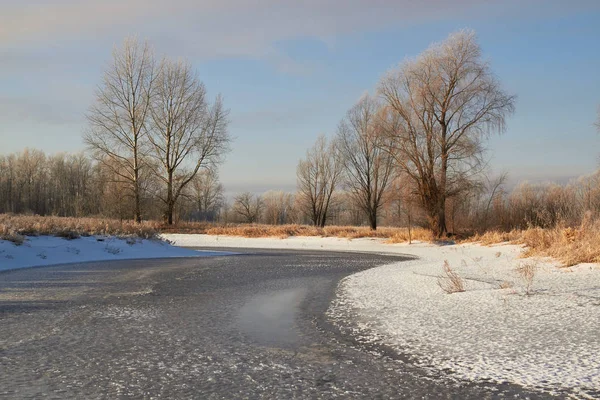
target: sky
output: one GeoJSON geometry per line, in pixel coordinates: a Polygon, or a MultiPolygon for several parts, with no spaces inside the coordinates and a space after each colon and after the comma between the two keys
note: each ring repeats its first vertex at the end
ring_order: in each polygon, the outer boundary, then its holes
{"type": "Polygon", "coordinates": [[[0,153],[4,154],[35,147],[48,153],[84,151],[82,137],[86,125],[84,115],[93,100],[94,91],[110,61],[112,49],[130,35],[150,42],[157,54],[189,60],[197,70],[211,97],[221,94],[230,113],[230,132],[234,139],[231,150],[219,173],[227,192],[278,190],[295,190],[297,162],[320,134],[332,135],[348,109],[367,92],[373,93],[380,78],[404,59],[418,55],[432,43],[442,41],[452,32],[466,28],[475,30],[484,55],[507,92],[517,95],[516,112],[509,118],[505,134],[494,136],[487,144],[491,170],[508,172],[512,180],[564,180],[598,169],[600,157],[600,135],[594,126],[600,104],[600,2],[596,0],[453,0],[348,0],[344,1],[322,0],[288,1],[284,0],[55,0],[0,0],[0,153]]]}

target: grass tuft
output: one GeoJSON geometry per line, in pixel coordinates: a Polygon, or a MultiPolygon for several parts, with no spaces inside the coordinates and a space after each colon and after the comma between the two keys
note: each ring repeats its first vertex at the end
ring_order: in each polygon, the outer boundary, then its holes
{"type": "Polygon", "coordinates": [[[445,259],[443,267],[443,274],[438,277],[437,281],[438,285],[445,293],[449,294],[461,292],[465,292],[465,283],[458,273],[451,268],[449,262],[445,259]]]}

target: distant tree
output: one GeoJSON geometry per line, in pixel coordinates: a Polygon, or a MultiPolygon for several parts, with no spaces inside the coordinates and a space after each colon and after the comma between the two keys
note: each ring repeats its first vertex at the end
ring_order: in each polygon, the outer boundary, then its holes
{"type": "Polygon", "coordinates": [[[384,135],[382,124],[378,115],[380,108],[376,101],[367,95],[360,100],[347,114],[338,127],[337,140],[345,169],[345,184],[346,188],[354,198],[357,205],[363,210],[367,217],[372,230],[377,230],[378,213],[384,202],[385,196],[391,186],[395,170],[394,158],[386,148],[385,142],[388,140],[388,136],[384,135]]]}
{"type": "Polygon", "coordinates": [[[142,206],[141,172],[144,167],[144,139],[148,126],[150,111],[150,101],[155,79],[155,64],[153,53],[148,44],[143,44],[134,39],[126,39],[122,47],[114,49],[112,63],[106,71],[101,85],[97,88],[94,102],[87,114],[88,128],[84,136],[84,140],[96,159],[110,169],[115,177],[127,188],[134,200],[134,220],[140,222],[142,218],[142,206]]]}
{"type": "Polygon", "coordinates": [[[306,158],[300,161],[297,168],[297,177],[298,195],[301,206],[306,214],[315,226],[324,227],[327,221],[329,208],[332,202],[334,193],[340,182],[343,170],[343,163],[337,145],[334,141],[328,143],[327,139],[323,136],[320,136],[313,147],[307,151],[306,158]]]}
{"type": "Polygon", "coordinates": [[[130,188],[128,184],[120,178],[120,175],[115,172],[115,166],[108,167],[106,162],[100,164],[100,179],[102,183],[102,191],[100,196],[101,202],[101,211],[103,215],[122,220],[130,219],[135,216],[133,213],[135,209],[134,203],[134,199],[130,194],[130,188]]]}
{"type": "Polygon", "coordinates": [[[483,231],[487,230],[490,217],[490,211],[495,201],[504,196],[505,192],[504,187],[508,178],[508,174],[505,172],[495,177],[486,177],[486,181],[484,186],[484,190],[487,196],[485,203],[485,207],[482,220],[482,227],[481,227],[483,231]]]}
{"type": "Polygon", "coordinates": [[[187,185],[191,182],[201,169],[208,169],[218,164],[229,147],[230,137],[227,130],[228,122],[228,111],[224,109],[220,95],[212,106],[207,103],[205,87],[189,64],[180,61],[176,62],[166,60],[162,64],[156,83],[151,103],[151,116],[150,133],[148,137],[152,149],[151,153],[157,167],[156,176],[163,182],[164,190],[158,196],[164,205],[164,221],[172,225],[175,206],[187,185]]]}
{"type": "Polygon", "coordinates": [[[238,195],[234,198],[233,210],[238,216],[242,218],[243,222],[249,223],[253,223],[257,222],[261,215],[262,210],[264,205],[261,196],[253,194],[249,192],[245,192],[238,195]]]}
{"type": "Polygon", "coordinates": [[[395,213],[399,222],[403,221],[408,229],[409,239],[409,244],[412,244],[412,229],[420,214],[419,203],[417,198],[418,194],[414,184],[414,181],[404,174],[400,174],[396,176],[393,185],[393,193],[390,195],[395,206],[395,213]]]}
{"type": "Polygon", "coordinates": [[[502,90],[488,63],[481,58],[481,50],[472,31],[464,30],[453,34],[444,42],[433,45],[416,58],[406,61],[398,68],[390,72],[380,81],[378,90],[386,104],[389,112],[387,119],[391,142],[390,151],[395,157],[398,165],[416,184],[421,204],[428,216],[430,225],[436,237],[445,236],[447,232],[446,219],[446,200],[467,188],[482,168],[483,142],[493,130],[502,131],[505,126],[506,116],[514,111],[515,97],[507,94],[502,90]]]}
{"type": "Polygon", "coordinates": [[[222,206],[224,201],[223,190],[223,186],[219,181],[218,176],[215,171],[211,169],[207,169],[199,172],[193,179],[191,183],[191,196],[194,202],[199,218],[206,221],[213,221],[217,218],[218,209],[222,206]]]}
{"type": "Polygon", "coordinates": [[[293,194],[280,191],[268,191],[262,195],[264,207],[263,218],[266,223],[274,225],[283,224],[292,222],[295,218],[295,212],[294,207],[295,199],[293,194]]]}

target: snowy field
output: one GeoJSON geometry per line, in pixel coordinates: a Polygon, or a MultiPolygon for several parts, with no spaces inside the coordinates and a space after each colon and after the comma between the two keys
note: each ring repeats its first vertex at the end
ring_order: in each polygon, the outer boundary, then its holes
{"type": "Polygon", "coordinates": [[[124,239],[94,236],[69,240],[62,238],[46,236],[28,237],[24,243],[18,246],[8,241],[0,240],[0,271],[21,268],[80,262],[111,260],[181,257],[192,257],[222,255],[223,253],[200,251],[176,247],[160,240],[124,239]]]}
{"type": "Polygon", "coordinates": [[[521,259],[522,247],[513,245],[502,245],[486,247],[473,244],[438,246],[428,244],[398,245],[385,244],[376,239],[346,239],[307,237],[280,239],[264,238],[254,239],[220,236],[163,235],[177,245],[291,249],[359,251],[415,255],[417,260],[384,266],[355,274],[342,281],[338,290],[338,297],[328,312],[333,321],[351,318],[358,322],[356,335],[367,341],[382,342],[425,367],[446,370],[463,379],[508,382],[549,390],[560,389],[574,390],[580,398],[596,398],[600,393],[600,265],[590,264],[560,269],[553,260],[521,259]],[[464,279],[466,291],[447,295],[438,285],[438,278],[443,272],[445,260],[464,279]],[[515,271],[521,265],[530,265],[536,272],[527,290],[528,281],[515,271]]]}

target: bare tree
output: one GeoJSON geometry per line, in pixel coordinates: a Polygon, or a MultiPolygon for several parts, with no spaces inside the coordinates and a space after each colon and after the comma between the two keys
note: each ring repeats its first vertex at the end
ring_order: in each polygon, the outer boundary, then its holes
{"type": "Polygon", "coordinates": [[[219,181],[217,174],[214,170],[208,169],[199,172],[194,178],[191,183],[192,194],[191,196],[195,203],[199,218],[206,221],[212,221],[216,220],[218,210],[224,202],[223,190],[223,186],[219,181]]]}
{"type": "Polygon", "coordinates": [[[392,198],[394,201],[399,224],[404,219],[405,226],[408,228],[409,244],[412,244],[412,232],[413,226],[419,215],[418,202],[416,198],[417,194],[414,186],[414,182],[404,174],[399,174],[394,178],[392,198]]]}
{"type": "Polygon", "coordinates": [[[172,225],[174,208],[185,187],[192,181],[201,168],[212,168],[220,162],[229,145],[230,139],[227,129],[228,122],[227,117],[228,111],[223,108],[221,97],[217,97],[212,107],[207,103],[205,87],[189,64],[181,61],[175,62],[166,60],[162,64],[156,84],[156,89],[152,98],[150,133],[148,137],[156,163],[160,168],[155,172],[165,185],[164,192],[158,196],[165,205],[164,221],[172,225]]]}
{"type": "Polygon", "coordinates": [[[320,136],[313,147],[307,151],[306,159],[300,161],[297,168],[297,177],[298,193],[300,204],[315,226],[324,227],[328,217],[328,211],[332,201],[334,193],[341,179],[343,168],[343,164],[335,141],[328,143],[324,136],[320,136]]]}
{"type": "Polygon", "coordinates": [[[501,197],[505,194],[504,187],[506,183],[508,176],[507,172],[504,172],[494,178],[486,177],[485,191],[488,193],[488,198],[485,204],[485,208],[483,216],[483,228],[484,232],[488,228],[489,212],[494,201],[501,197]]]}
{"type": "Polygon", "coordinates": [[[89,128],[84,137],[86,144],[100,162],[104,163],[120,181],[126,184],[134,199],[134,217],[137,222],[142,220],[140,174],[144,166],[142,145],[148,122],[151,94],[155,77],[155,64],[152,50],[146,43],[142,44],[134,39],[126,39],[122,48],[116,48],[113,52],[113,61],[105,73],[102,83],[96,91],[94,103],[87,114],[89,128]]]}
{"type": "Polygon", "coordinates": [[[453,34],[444,42],[433,45],[416,58],[406,61],[397,69],[391,71],[379,82],[379,92],[388,106],[388,130],[393,141],[390,151],[403,171],[415,181],[423,208],[427,213],[431,227],[436,237],[442,237],[447,233],[445,209],[447,199],[468,187],[473,178],[482,168],[483,142],[493,130],[501,132],[504,128],[506,116],[514,111],[515,97],[507,94],[502,90],[488,63],[482,60],[480,48],[472,31],[464,30],[453,34]]]}
{"type": "Polygon", "coordinates": [[[376,230],[378,213],[383,203],[385,196],[393,181],[393,176],[395,169],[393,156],[386,150],[385,142],[388,138],[383,133],[382,126],[378,114],[380,108],[376,101],[367,95],[362,98],[354,107],[349,110],[345,119],[339,124],[337,136],[339,147],[345,168],[345,186],[361,209],[365,212],[372,230],[376,230]]]}
{"type": "Polygon", "coordinates": [[[236,196],[234,200],[233,209],[234,212],[243,219],[244,222],[249,223],[253,223],[257,222],[260,217],[263,207],[263,201],[261,196],[257,195],[256,196],[249,192],[245,192],[236,196]]]}
{"type": "Polygon", "coordinates": [[[280,191],[268,191],[262,195],[264,210],[263,216],[265,223],[275,225],[289,223],[295,219],[294,206],[295,199],[293,194],[280,191]]]}

